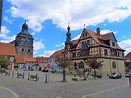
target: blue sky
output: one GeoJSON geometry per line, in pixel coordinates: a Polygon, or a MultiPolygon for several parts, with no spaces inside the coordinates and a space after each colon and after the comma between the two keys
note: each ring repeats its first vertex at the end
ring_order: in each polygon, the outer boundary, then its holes
{"type": "Polygon", "coordinates": [[[85,0],[4,0],[3,7],[2,27],[2,31],[0,34],[0,41],[3,42],[9,42],[15,39],[15,36],[21,31],[22,27],[22,25],[25,21],[26,19],[29,29],[29,33],[33,34],[34,40],[34,57],[39,56],[49,56],[55,51],[63,48],[64,47],[64,43],[66,39],[66,35],[68,23],[70,23],[71,32],[71,36],[72,40],[74,39],[78,39],[81,33],[85,23],[87,29],[89,29],[95,32],[97,27],[100,27],[101,31],[101,34],[109,33],[110,32],[114,32],[116,38],[120,47],[125,50],[125,55],[129,52],[131,51],[131,0],[98,0],[85,0]]]}

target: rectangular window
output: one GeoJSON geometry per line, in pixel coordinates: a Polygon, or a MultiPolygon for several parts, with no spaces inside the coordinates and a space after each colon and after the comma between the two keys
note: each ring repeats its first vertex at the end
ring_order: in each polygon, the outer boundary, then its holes
{"type": "Polygon", "coordinates": [[[115,46],[115,44],[116,43],[112,42],[112,46],[115,46]]]}
{"type": "Polygon", "coordinates": [[[76,52],[73,52],[73,57],[76,57],[76,52]]]}
{"type": "Polygon", "coordinates": [[[108,53],[107,49],[104,49],[104,55],[108,55],[108,53]]]}
{"type": "Polygon", "coordinates": [[[120,56],[118,51],[118,58],[120,56]]]}

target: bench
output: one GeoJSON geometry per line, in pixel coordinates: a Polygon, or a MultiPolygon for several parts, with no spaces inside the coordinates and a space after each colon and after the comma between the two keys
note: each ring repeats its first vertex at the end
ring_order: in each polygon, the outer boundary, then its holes
{"type": "Polygon", "coordinates": [[[5,73],[5,76],[10,76],[10,72],[7,71],[3,72],[5,73]]]}
{"type": "Polygon", "coordinates": [[[23,78],[24,80],[24,71],[23,73],[17,72],[17,78],[23,78]]]}
{"type": "Polygon", "coordinates": [[[29,72],[28,74],[28,80],[35,80],[35,81],[39,80],[39,78],[36,72],[36,74],[31,74],[31,76],[29,72]]]}

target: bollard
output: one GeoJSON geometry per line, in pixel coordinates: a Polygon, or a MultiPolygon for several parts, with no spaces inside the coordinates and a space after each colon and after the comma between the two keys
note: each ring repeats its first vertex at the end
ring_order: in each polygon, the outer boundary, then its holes
{"type": "Polygon", "coordinates": [[[23,80],[24,78],[24,71],[23,73],[23,80]]]}
{"type": "Polygon", "coordinates": [[[9,77],[10,75],[10,70],[9,72],[9,77]]]}
{"type": "Polygon", "coordinates": [[[30,73],[28,73],[28,81],[29,79],[30,73]]]}
{"type": "Polygon", "coordinates": [[[131,76],[129,76],[129,87],[131,87],[131,76]]]}
{"type": "Polygon", "coordinates": [[[12,73],[12,77],[14,77],[14,70],[12,73]]]}
{"type": "Polygon", "coordinates": [[[36,82],[37,80],[37,72],[36,74],[36,82]]]}
{"type": "Polygon", "coordinates": [[[17,73],[17,79],[18,77],[18,71],[17,73]]]}
{"type": "Polygon", "coordinates": [[[45,74],[45,83],[47,83],[47,74],[45,74]]]}

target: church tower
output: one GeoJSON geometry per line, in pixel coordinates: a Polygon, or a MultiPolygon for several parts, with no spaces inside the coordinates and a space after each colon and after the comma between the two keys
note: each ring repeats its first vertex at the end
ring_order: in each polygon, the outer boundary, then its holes
{"type": "Polygon", "coordinates": [[[25,22],[22,26],[22,29],[20,33],[18,33],[15,39],[15,48],[16,54],[20,54],[27,57],[33,57],[33,38],[31,34],[29,34],[28,29],[28,25],[26,24],[26,20],[25,22]]]}
{"type": "Polygon", "coordinates": [[[67,56],[69,59],[71,54],[70,53],[71,46],[72,44],[71,39],[71,35],[70,31],[69,22],[68,24],[66,36],[65,47],[65,51],[67,55],[67,56]]]}

